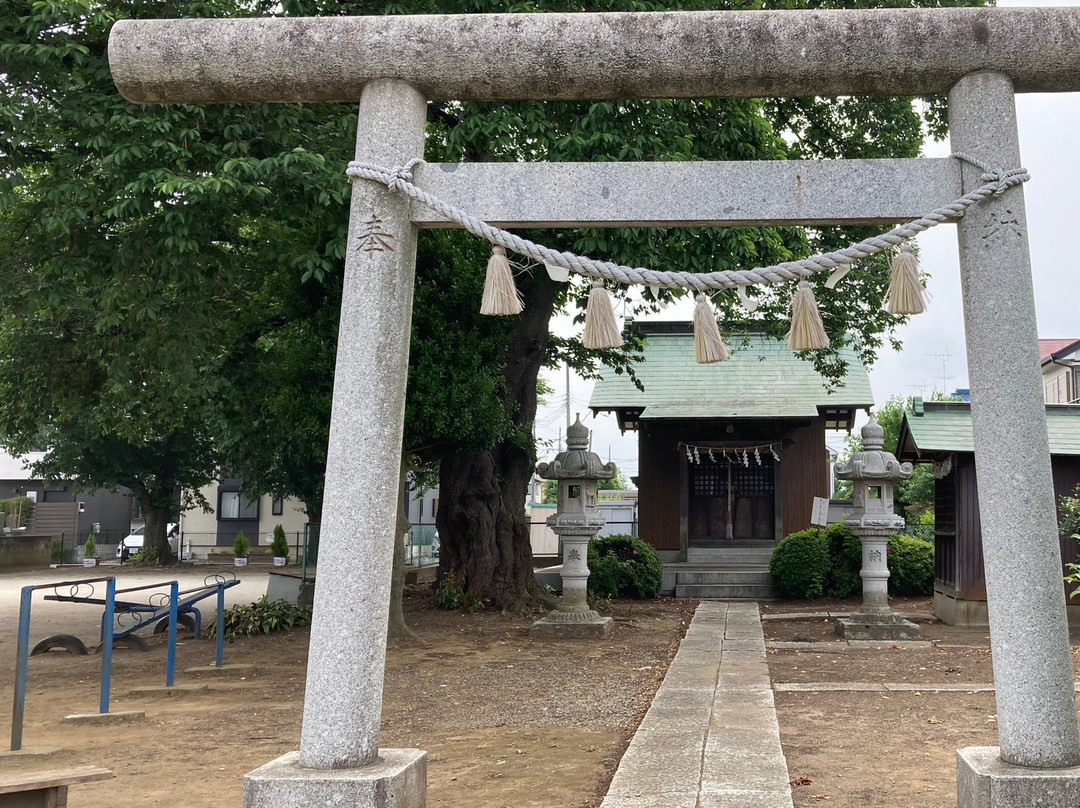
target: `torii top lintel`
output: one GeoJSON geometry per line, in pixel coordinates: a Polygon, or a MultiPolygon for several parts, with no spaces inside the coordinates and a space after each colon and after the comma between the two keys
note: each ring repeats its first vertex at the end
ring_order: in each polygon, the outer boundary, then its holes
{"type": "Polygon", "coordinates": [[[450,15],[235,19],[127,20],[116,23],[110,35],[109,56],[115,83],[126,99],[135,102],[239,102],[358,101],[363,85],[375,78],[394,78],[412,84],[432,100],[566,100],[680,97],[771,97],[817,95],[917,95],[947,92],[962,76],[985,69],[1009,75],[1017,92],[1080,91],[1080,8],[964,8],[794,11],[450,15]]]}

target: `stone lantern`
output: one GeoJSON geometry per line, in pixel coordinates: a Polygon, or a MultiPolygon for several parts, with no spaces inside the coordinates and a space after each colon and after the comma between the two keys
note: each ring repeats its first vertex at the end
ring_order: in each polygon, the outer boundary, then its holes
{"type": "Polygon", "coordinates": [[[537,464],[539,477],[558,481],[557,512],[547,519],[547,524],[560,538],[563,550],[562,581],[562,599],[557,609],[532,625],[532,635],[544,634],[559,637],[603,637],[610,633],[613,618],[603,617],[588,607],[586,593],[588,576],[587,555],[588,543],[606,523],[603,513],[597,506],[598,480],[612,478],[618,473],[614,463],[603,463],[598,455],[589,450],[589,430],[581,424],[579,415],[576,422],[567,429],[567,447],[550,462],[537,464]]]}
{"type": "Polygon", "coordinates": [[[860,573],[863,584],[863,609],[849,618],[837,620],[837,632],[846,639],[879,640],[918,639],[921,635],[918,625],[891,612],[888,601],[888,540],[905,526],[905,520],[894,512],[894,483],[912,476],[912,464],[899,462],[894,455],[883,450],[884,431],[871,413],[870,421],[862,428],[862,451],[854,453],[848,462],[835,467],[836,479],[852,481],[854,512],[843,522],[858,538],[862,546],[862,565],[860,573]]]}

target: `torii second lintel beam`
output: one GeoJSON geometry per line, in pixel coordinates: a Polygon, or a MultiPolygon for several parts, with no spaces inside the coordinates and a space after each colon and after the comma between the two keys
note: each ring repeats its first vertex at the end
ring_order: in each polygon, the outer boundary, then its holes
{"type": "Polygon", "coordinates": [[[968,8],[795,11],[741,11],[653,13],[440,15],[251,19],[123,20],[110,33],[109,58],[114,79],[123,96],[132,102],[356,102],[364,85],[374,78],[393,78],[412,84],[431,100],[522,100],[869,95],[917,95],[947,92],[961,77],[984,69],[1008,74],[1017,92],[1080,91],[1080,8],[968,8]]]}

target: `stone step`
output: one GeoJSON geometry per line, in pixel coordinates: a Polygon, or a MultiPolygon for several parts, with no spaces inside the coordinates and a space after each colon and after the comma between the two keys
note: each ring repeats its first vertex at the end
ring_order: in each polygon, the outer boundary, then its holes
{"type": "Polygon", "coordinates": [[[723,599],[766,600],[774,597],[771,585],[753,584],[677,584],[674,596],[680,598],[723,599]]]}
{"type": "Polygon", "coordinates": [[[759,565],[768,566],[772,556],[772,548],[698,548],[690,547],[687,551],[687,563],[711,563],[725,565],[733,564],[738,565],[759,565]]]}
{"type": "Polygon", "coordinates": [[[712,571],[677,572],[676,577],[676,585],[708,584],[746,584],[771,585],[770,572],[766,569],[723,569],[712,571]]]}

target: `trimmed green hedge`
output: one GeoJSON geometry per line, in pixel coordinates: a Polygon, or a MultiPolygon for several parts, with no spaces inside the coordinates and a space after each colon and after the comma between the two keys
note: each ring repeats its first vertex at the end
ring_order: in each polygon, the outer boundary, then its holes
{"type": "MultiPolygon", "coordinates": [[[[861,543],[843,523],[836,523],[825,529],[813,528],[788,535],[775,547],[770,564],[773,585],[782,597],[807,600],[828,596],[844,598],[861,592],[861,543]]],[[[889,542],[888,566],[890,570],[889,594],[907,596],[925,596],[933,593],[934,567],[934,547],[932,543],[900,533],[889,542]]]]}
{"type": "Polygon", "coordinates": [[[588,590],[598,595],[610,597],[655,598],[662,587],[662,561],[654,548],[643,540],[627,535],[613,535],[592,540],[588,546],[587,564],[590,570],[588,590]]]}
{"type": "Polygon", "coordinates": [[[933,594],[934,572],[934,545],[930,542],[904,534],[898,534],[891,539],[888,546],[888,565],[890,570],[889,589],[891,594],[907,596],[924,596],[933,594]]]}
{"type": "Polygon", "coordinates": [[[823,530],[812,528],[807,530],[794,533],[784,538],[774,549],[770,564],[770,572],[773,585],[782,597],[796,599],[812,600],[825,596],[830,572],[829,543],[823,530]]]}

